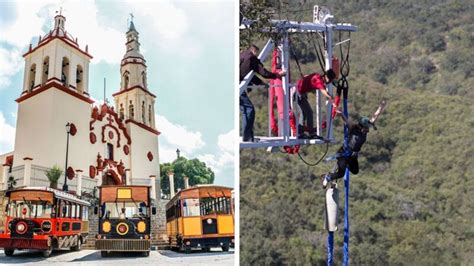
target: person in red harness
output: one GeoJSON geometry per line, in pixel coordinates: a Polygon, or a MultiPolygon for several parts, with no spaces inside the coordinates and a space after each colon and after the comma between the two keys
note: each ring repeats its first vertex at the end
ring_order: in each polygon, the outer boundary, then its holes
{"type": "Polygon", "coordinates": [[[326,90],[326,85],[332,82],[336,77],[335,73],[331,68],[324,73],[325,74],[313,73],[305,76],[301,79],[297,81],[296,86],[296,93],[299,110],[300,112],[298,130],[299,134],[298,138],[307,138],[304,132],[304,125],[305,121],[309,132],[309,138],[315,138],[322,139],[322,137],[318,136],[315,131],[313,119],[313,111],[308,101],[307,92],[314,92],[320,90],[325,97],[336,107],[332,97],[326,90]]]}

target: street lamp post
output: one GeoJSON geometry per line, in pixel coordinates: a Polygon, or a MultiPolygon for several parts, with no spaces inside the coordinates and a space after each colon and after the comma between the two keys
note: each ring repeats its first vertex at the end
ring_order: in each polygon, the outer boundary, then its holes
{"type": "Polygon", "coordinates": [[[68,160],[68,154],[69,138],[71,126],[71,123],[68,122],[66,125],[67,137],[66,150],[65,165],[65,169],[64,167],[65,178],[63,187],[63,191],[67,192],[68,191],[67,178],[68,160]]]}

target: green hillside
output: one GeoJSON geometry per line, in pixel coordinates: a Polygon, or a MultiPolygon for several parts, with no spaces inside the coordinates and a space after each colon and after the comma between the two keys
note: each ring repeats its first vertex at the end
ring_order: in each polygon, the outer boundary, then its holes
{"type": "MultiPolygon", "coordinates": [[[[350,209],[351,234],[350,243],[350,262],[354,265],[474,265],[474,199],[471,195],[474,190],[474,83],[473,76],[474,36],[473,1],[358,1],[342,4],[347,1],[331,1],[330,4],[318,2],[329,7],[338,21],[350,22],[359,26],[359,32],[352,34],[349,111],[353,120],[358,114],[368,115],[374,111],[380,100],[387,99],[388,106],[378,123],[378,131],[371,131],[359,157],[360,174],[351,176],[350,209]]],[[[306,166],[297,156],[278,153],[266,153],[264,149],[241,150],[240,204],[241,260],[242,265],[281,264],[310,265],[326,263],[326,232],[323,228],[324,194],[316,177],[332,168],[334,162],[313,167],[306,166]]],[[[266,91],[253,91],[250,96],[258,111],[255,129],[261,135],[266,133],[267,95],[266,91]]],[[[298,54],[307,61],[303,68],[304,75],[319,69],[310,46],[302,42],[298,44],[298,54]]],[[[303,148],[304,159],[315,162],[325,151],[322,145],[303,148]]],[[[342,208],[340,214],[340,230],[336,233],[335,246],[336,263],[340,266],[342,259],[342,208]]],[[[315,3],[291,4],[287,10],[307,9],[315,3]]],[[[342,141],[342,123],[336,121],[335,138],[342,141]]],[[[307,17],[298,17],[296,11],[288,15],[292,19],[310,20],[311,11],[306,11],[307,17]]],[[[328,154],[333,154],[340,145],[330,145],[328,154]]],[[[341,190],[339,202],[343,203],[343,183],[339,182],[341,190]]]]}

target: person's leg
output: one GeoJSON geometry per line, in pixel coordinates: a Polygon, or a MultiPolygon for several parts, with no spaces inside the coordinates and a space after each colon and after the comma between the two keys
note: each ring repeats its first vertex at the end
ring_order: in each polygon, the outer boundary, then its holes
{"type": "Polygon", "coordinates": [[[340,178],[344,176],[347,165],[347,159],[343,157],[338,157],[337,159],[337,163],[332,172],[328,174],[326,179],[329,181],[335,180],[340,178]]]}
{"type": "Polygon", "coordinates": [[[242,114],[243,139],[243,141],[253,141],[253,127],[255,116],[255,110],[253,105],[246,93],[243,93],[240,97],[240,107],[242,114]]]}
{"type": "Polygon", "coordinates": [[[308,97],[306,93],[305,93],[300,97],[299,102],[299,104],[302,111],[304,118],[305,123],[306,121],[306,125],[309,129],[309,134],[313,133],[314,129],[313,115],[313,111],[308,101],[308,97]]]}
{"type": "Polygon", "coordinates": [[[358,158],[357,156],[351,156],[349,159],[348,166],[349,164],[349,170],[355,175],[357,175],[359,171],[358,158]]]}

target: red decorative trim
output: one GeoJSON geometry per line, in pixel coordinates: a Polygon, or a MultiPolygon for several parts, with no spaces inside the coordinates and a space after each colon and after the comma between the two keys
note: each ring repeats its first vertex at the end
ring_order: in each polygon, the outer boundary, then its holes
{"type": "Polygon", "coordinates": [[[121,64],[121,68],[122,67],[129,64],[138,64],[144,66],[146,68],[148,67],[142,62],[128,61],[126,62],[121,64]]]}
{"type": "Polygon", "coordinates": [[[72,167],[68,167],[66,173],[66,174],[68,178],[68,179],[72,180],[75,176],[75,172],[73,168],[72,167]]]}
{"type": "Polygon", "coordinates": [[[145,63],[146,61],[144,58],[135,56],[128,56],[122,59],[122,61],[123,61],[129,58],[134,58],[143,60],[145,63]]]}
{"type": "Polygon", "coordinates": [[[136,120],[129,119],[124,122],[126,123],[132,123],[146,130],[151,132],[152,133],[156,134],[157,136],[161,134],[161,132],[157,131],[157,130],[150,127],[141,123],[134,121],[136,120]]]}
{"type": "Polygon", "coordinates": [[[34,160],[32,158],[28,157],[24,157],[23,160],[34,160]]]}
{"type": "MultiPolygon", "coordinates": [[[[66,87],[59,83],[53,82],[51,82],[34,91],[22,96],[15,100],[18,104],[19,103],[42,92],[47,90],[51,88],[55,88],[59,90],[69,94],[73,96],[90,104],[94,103],[94,101],[93,100],[78,93],[66,87]]],[[[52,78],[48,80],[48,83],[51,79],[53,81],[57,80],[56,78],[52,78]]]]}
{"type": "Polygon", "coordinates": [[[10,164],[4,163],[2,166],[4,167],[8,166],[12,166],[10,164]]]}
{"type": "Polygon", "coordinates": [[[13,165],[13,163],[14,155],[8,155],[10,156],[6,156],[5,161],[6,164],[13,165]]]}
{"type": "Polygon", "coordinates": [[[146,93],[155,98],[156,98],[156,96],[147,90],[142,87],[143,86],[137,85],[132,87],[131,87],[121,91],[117,92],[111,95],[113,96],[114,96],[114,97],[119,95],[130,91],[137,88],[142,90],[146,93]]]}
{"type": "Polygon", "coordinates": [[[75,86],[71,85],[68,86],[71,88],[77,90],[77,88],[75,86]]]}
{"type": "MultiPolygon", "coordinates": [[[[114,126],[110,124],[105,124],[107,125],[102,126],[102,134],[101,132],[102,138],[102,143],[106,143],[105,136],[105,129],[106,127],[110,127],[116,131],[118,136],[117,144],[117,148],[118,147],[122,146],[120,144],[120,134],[117,128],[114,126]]],[[[110,130],[109,133],[111,132],[110,130]]],[[[110,133],[109,136],[110,138],[110,133]]]]}
{"type": "Polygon", "coordinates": [[[91,178],[95,178],[95,177],[97,173],[97,172],[96,168],[92,165],[90,165],[89,168],[89,175],[91,178]]]}
{"type": "Polygon", "coordinates": [[[151,163],[152,159],[153,161],[153,155],[150,150],[147,154],[147,157],[151,163]]]}
{"type": "Polygon", "coordinates": [[[83,91],[83,95],[84,94],[89,96],[89,93],[87,91],[83,91]]]}
{"type": "Polygon", "coordinates": [[[75,136],[77,132],[77,129],[75,125],[73,124],[75,123],[71,123],[70,126],[70,134],[73,136],[75,136]]]}
{"type": "Polygon", "coordinates": [[[156,175],[151,175],[148,177],[152,178],[156,178],[156,175]]]}
{"type": "MultiPolygon", "coordinates": [[[[97,108],[97,106],[93,108],[91,116],[92,120],[90,122],[90,131],[94,130],[94,126],[93,125],[97,120],[102,121],[106,114],[109,114],[109,125],[115,129],[116,129],[118,135],[120,140],[120,134],[118,130],[112,124],[111,126],[112,122],[113,121],[117,124],[119,129],[123,132],[125,137],[127,140],[127,144],[131,146],[131,139],[125,126],[121,119],[119,119],[118,114],[114,111],[113,107],[110,107],[105,104],[101,105],[101,110],[99,114],[99,108],[97,108]],[[112,120],[113,119],[111,117],[115,118],[112,120]]],[[[104,139],[104,132],[102,132],[102,139],[104,139]]]]}
{"type": "Polygon", "coordinates": [[[97,139],[95,134],[92,132],[90,132],[90,137],[89,135],[91,144],[95,144],[97,139]]]}
{"type": "Polygon", "coordinates": [[[109,131],[108,133],[108,137],[111,139],[113,139],[114,136],[113,131],[109,131]]]}
{"type": "MultiPolygon", "coordinates": [[[[34,49],[30,50],[24,54],[23,53],[23,57],[25,57],[30,54],[32,53],[41,47],[44,46],[52,41],[52,40],[57,39],[58,39],[64,42],[80,52],[81,53],[85,55],[91,59],[93,58],[91,55],[84,51],[83,51],[78,47],[73,44],[70,43],[67,38],[58,36],[54,36],[52,37],[46,37],[50,39],[46,41],[35,47],[34,49]]],[[[43,40],[44,42],[44,39],[43,40]]]]}
{"type": "Polygon", "coordinates": [[[123,150],[126,156],[127,155],[128,155],[130,151],[129,146],[128,145],[124,145],[123,150]]]}

